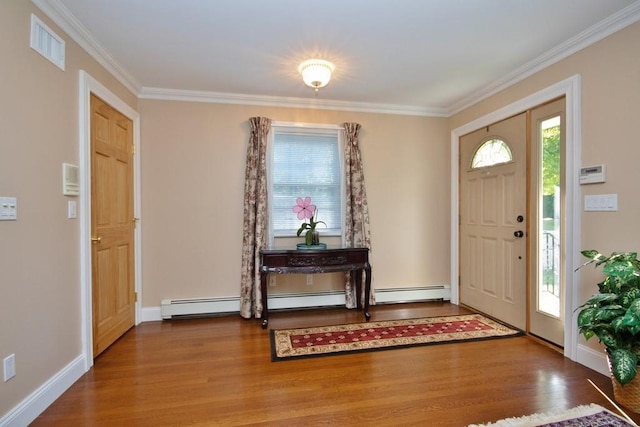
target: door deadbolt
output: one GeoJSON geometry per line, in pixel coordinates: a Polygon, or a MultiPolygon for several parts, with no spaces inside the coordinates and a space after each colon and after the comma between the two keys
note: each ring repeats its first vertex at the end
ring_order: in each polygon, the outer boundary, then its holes
{"type": "Polygon", "coordinates": [[[522,223],[524,221],[524,217],[522,215],[518,215],[516,219],[518,223],[522,223]]]}

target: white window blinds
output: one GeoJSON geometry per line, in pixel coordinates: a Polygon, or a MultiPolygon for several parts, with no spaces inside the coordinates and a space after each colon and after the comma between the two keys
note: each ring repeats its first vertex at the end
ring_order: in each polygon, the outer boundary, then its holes
{"type": "Polygon", "coordinates": [[[342,227],[342,185],[341,162],[338,135],[338,129],[310,129],[274,128],[271,164],[271,224],[275,236],[294,235],[302,222],[292,210],[297,198],[311,197],[311,202],[318,207],[313,220],[326,222],[326,227],[321,223],[317,229],[321,234],[340,235],[342,227]]]}

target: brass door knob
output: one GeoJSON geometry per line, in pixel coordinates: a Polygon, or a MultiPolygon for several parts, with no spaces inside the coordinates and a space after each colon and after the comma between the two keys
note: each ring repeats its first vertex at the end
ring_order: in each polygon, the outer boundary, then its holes
{"type": "Polygon", "coordinates": [[[96,237],[92,236],[91,239],[92,244],[96,244],[101,242],[102,238],[100,237],[96,237]]]}

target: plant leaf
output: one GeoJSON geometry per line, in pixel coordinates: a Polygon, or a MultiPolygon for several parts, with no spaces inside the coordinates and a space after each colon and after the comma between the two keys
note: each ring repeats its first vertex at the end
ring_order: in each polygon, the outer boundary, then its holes
{"type": "Polygon", "coordinates": [[[595,318],[597,308],[589,307],[584,309],[578,314],[577,323],[579,328],[587,327],[593,323],[595,318]]]}
{"type": "Polygon", "coordinates": [[[635,299],[622,318],[617,326],[621,330],[626,329],[634,335],[640,332],[640,299],[635,299]]]}
{"type": "Polygon", "coordinates": [[[615,301],[618,296],[617,294],[613,293],[599,293],[591,296],[587,302],[587,304],[598,305],[603,302],[608,302],[615,301]]]}
{"type": "Polygon", "coordinates": [[[604,345],[608,348],[612,350],[620,348],[617,339],[617,335],[613,334],[610,329],[605,327],[593,329],[595,334],[604,345]]]}
{"type": "Polygon", "coordinates": [[[611,358],[612,372],[617,381],[621,384],[624,385],[628,383],[636,376],[637,372],[638,358],[634,352],[624,349],[616,349],[610,351],[611,358]]]}
{"type": "Polygon", "coordinates": [[[581,250],[581,254],[587,258],[592,259],[590,260],[595,260],[600,257],[605,257],[599,251],[595,250],[583,250],[582,252],[581,250]]]}
{"type": "Polygon", "coordinates": [[[622,293],[619,300],[622,306],[626,308],[629,308],[639,297],[640,299],[640,288],[635,287],[628,290],[622,293]]]}
{"type": "Polygon", "coordinates": [[[595,313],[594,318],[597,321],[609,321],[616,318],[624,315],[626,311],[619,305],[611,305],[598,308],[595,313]]]}

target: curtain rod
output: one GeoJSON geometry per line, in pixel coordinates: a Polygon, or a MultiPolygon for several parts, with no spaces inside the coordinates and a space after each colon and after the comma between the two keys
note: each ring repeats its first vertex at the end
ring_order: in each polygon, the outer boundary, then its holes
{"type": "Polygon", "coordinates": [[[272,127],[277,127],[304,128],[308,128],[333,129],[344,130],[344,127],[340,125],[332,124],[305,123],[293,122],[284,122],[272,121],[272,127]]]}

